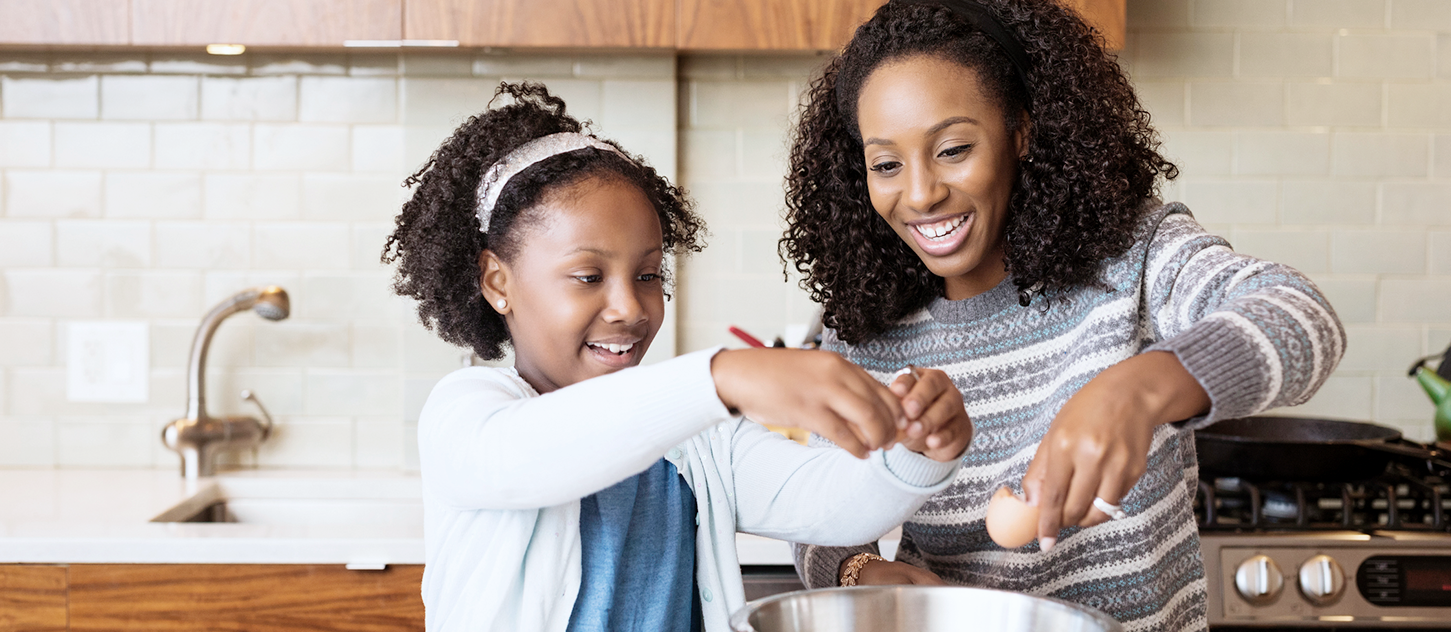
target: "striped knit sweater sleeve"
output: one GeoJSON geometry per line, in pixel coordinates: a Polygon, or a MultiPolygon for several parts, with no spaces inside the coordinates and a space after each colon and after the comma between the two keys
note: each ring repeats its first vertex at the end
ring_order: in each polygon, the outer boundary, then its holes
{"type": "MultiPolygon", "coordinates": [[[[1205,629],[1207,592],[1192,504],[1198,480],[1191,428],[1306,401],[1333,371],[1345,347],[1345,334],[1332,308],[1309,280],[1289,267],[1233,252],[1226,241],[1200,228],[1183,204],[1154,202],[1145,207],[1134,244],[1127,253],[1104,263],[1099,284],[1080,287],[1023,308],[1011,278],[983,294],[959,301],[938,299],[868,343],[844,345],[828,330],[824,344],[883,380],[906,364],[943,369],[961,392],[977,433],[954,483],[931,499],[904,526],[897,559],[931,570],[950,584],[986,586],[1064,599],[1099,609],[1122,621],[1129,632],[1161,632],[1205,629]],[[1034,544],[1008,551],[994,545],[985,533],[985,505],[999,486],[1018,488],[1037,447],[1065,402],[1105,368],[1151,349],[1173,352],[1210,395],[1211,409],[1205,416],[1156,429],[1145,474],[1121,502],[1129,517],[1088,528],[1067,528],[1054,549],[1045,554],[1034,544]]],[[[840,562],[856,553],[875,551],[874,543],[853,547],[796,546],[796,567],[809,587],[835,586],[840,562]]]]}

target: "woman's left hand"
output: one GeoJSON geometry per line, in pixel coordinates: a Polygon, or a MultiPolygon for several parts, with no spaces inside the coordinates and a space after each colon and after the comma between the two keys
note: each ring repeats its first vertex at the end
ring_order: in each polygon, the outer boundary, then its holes
{"type": "Polygon", "coordinates": [[[1039,508],[1038,536],[1042,551],[1050,550],[1063,526],[1094,526],[1111,518],[1093,505],[1095,496],[1116,506],[1144,473],[1155,427],[1207,412],[1211,403],[1207,394],[1171,352],[1157,351],[1135,356],[1100,372],[1065,403],[1040,444],[1022,482],[1028,503],[1039,508]]]}

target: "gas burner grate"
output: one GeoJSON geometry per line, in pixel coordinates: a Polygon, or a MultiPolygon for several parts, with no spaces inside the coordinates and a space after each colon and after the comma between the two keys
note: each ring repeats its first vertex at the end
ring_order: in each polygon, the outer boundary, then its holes
{"type": "Polygon", "coordinates": [[[1350,483],[1334,483],[1255,481],[1233,478],[1202,479],[1193,505],[1201,531],[1234,532],[1345,530],[1369,531],[1390,529],[1451,532],[1451,477],[1444,475],[1416,474],[1404,465],[1392,464],[1382,476],[1370,480],[1350,483]]]}

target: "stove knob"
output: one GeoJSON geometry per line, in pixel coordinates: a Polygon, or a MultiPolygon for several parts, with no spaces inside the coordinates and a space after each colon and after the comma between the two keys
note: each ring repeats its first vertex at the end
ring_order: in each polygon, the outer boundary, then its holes
{"type": "Polygon", "coordinates": [[[1321,554],[1313,557],[1303,563],[1299,570],[1299,583],[1301,591],[1312,604],[1319,606],[1329,605],[1339,600],[1344,591],[1345,579],[1343,570],[1336,560],[1329,556],[1321,554]]]}
{"type": "Polygon", "coordinates": [[[1278,596],[1283,587],[1284,579],[1280,568],[1274,560],[1264,555],[1255,555],[1240,563],[1235,574],[1235,585],[1240,596],[1250,603],[1258,605],[1271,602],[1278,596]]]}

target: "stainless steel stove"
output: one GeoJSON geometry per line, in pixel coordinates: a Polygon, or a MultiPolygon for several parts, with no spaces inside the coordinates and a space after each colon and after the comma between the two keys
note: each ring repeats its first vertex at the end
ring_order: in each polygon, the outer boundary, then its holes
{"type": "Polygon", "coordinates": [[[1378,479],[1353,483],[1267,483],[1224,478],[1201,482],[1196,505],[1209,590],[1209,623],[1214,630],[1255,629],[1451,629],[1451,479],[1451,472],[1436,471],[1428,464],[1395,462],[1378,479]]]}

